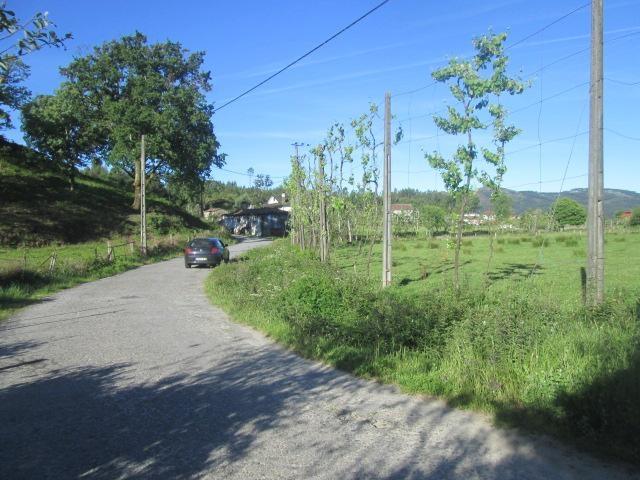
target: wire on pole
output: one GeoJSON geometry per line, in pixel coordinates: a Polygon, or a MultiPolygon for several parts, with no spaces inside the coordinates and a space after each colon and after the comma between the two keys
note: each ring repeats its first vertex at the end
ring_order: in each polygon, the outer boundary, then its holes
{"type": "Polygon", "coordinates": [[[385,0],[374,7],[324,41],[316,46],[268,77],[252,87],[233,98],[214,110],[213,114],[231,104],[260,87],[293,66],[319,49],[343,33],[351,28],[390,1],[391,0],[385,0]]]}

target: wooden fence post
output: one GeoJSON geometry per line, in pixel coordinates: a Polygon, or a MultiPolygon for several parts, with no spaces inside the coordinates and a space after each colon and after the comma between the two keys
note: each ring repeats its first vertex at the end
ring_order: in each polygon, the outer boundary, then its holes
{"type": "Polygon", "coordinates": [[[113,249],[110,241],[107,241],[107,261],[110,262],[113,260],[113,249]]]}
{"type": "Polygon", "coordinates": [[[49,274],[52,274],[55,268],[57,257],[57,252],[54,251],[50,258],[49,269],[49,274]]]}

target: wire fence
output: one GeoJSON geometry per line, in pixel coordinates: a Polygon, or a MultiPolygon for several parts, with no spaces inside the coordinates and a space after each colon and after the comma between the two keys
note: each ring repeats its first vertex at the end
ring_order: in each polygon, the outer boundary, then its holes
{"type": "MultiPolygon", "coordinates": [[[[133,262],[143,260],[139,241],[132,238],[118,238],[81,244],[40,247],[21,247],[0,249],[0,275],[13,275],[26,271],[42,274],[51,275],[74,268],[89,268],[93,266],[102,266],[119,261],[128,261],[133,262]]],[[[193,234],[172,234],[149,238],[147,256],[154,256],[160,254],[178,253],[187,242],[197,235],[193,234]]]]}

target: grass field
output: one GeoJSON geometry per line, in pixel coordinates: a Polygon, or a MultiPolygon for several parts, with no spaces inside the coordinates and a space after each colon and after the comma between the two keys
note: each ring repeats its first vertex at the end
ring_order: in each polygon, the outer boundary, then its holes
{"type": "MultiPolygon", "coordinates": [[[[221,236],[221,231],[198,231],[191,234],[184,233],[150,238],[148,242],[149,254],[144,258],[139,255],[139,247],[138,243],[130,244],[131,239],[124,237],[117,237],[110,240],[112,255],[108,258],[108,249],[106,240],[59,246],[12,248],[0,247],[0,320],[5,318],[17,309],[38,301],[43,297],[53,292],[85,282],[116,274],[141,265],[171,258],[180,254],[189,236],[221,236]],[[55,265],[50,261],[55,254],[55,265]]],[[[229,237],[225,237],[229,243],[233,240],[229,237]]]]}
{"type": "MultiPolygon", "coordinates": [[[[565,303],[577,304],[582,301],[581,267],[586,266],[586,232],[544,234],[538,237],[524,234],[505,234],[497,236],[493,242],[493,256],[490,263],[490,238],[486,235],[464,237],[461,254],[461,276],[463,287],[476,288],[489,285],[494,289],[511,288],[512,283],[525,280],[565,303]]],[[[407,290],[417,292],[452,282],[454,249],[449,237],[437,237],[432,239],[395,239],[393,243],[393,282],[407,290]]],[[[607,273],[606,290],[612,294],[623,290],[640,292],[640,230],[608,232],[605,248],[605,266],[607,273]]],[[[360,254],[358,246],[336,248],[332,253],[334,263],[346,270],[354,271],[361,275],[367,274],[366,246],[360,254]]],[[[375,280],[381,278],[381,245],[377,244],[374,248],[369,276],[375,280]]]]}
{"type": "MultiPolygon", "coordinates": [[[[582,305],[579,268],[584,265],[584,237],[555,234],[542,241],[511,234],[496,242],[495,257],[487,273],[488,237],[465,237],[463,287],[459,293],[452,288],[450,264],[453,253],[445,238],[429,240],[404,239],[394,243],[394,286],[383,291],[380,287],[380,261],[373,262],[370,276],[366,277],[366,249],[359,255],[357,246],[333,250],[331,265],[320,264],[312,252],[302,252],[282,240],[271,247],[250,252],[245,260],[215,269],[206,283],[211,300],[239,320],[255,327],[302,354],[379,381],[397,384],[407,392],[434,395],[445,399],[453,405],[491,413],[497,422],[556,435],[592,451],[640,463],[640,233],[607,235],[607,302],[594,310],[582,305]],[[534,243],[546,242],[543,250],[534,243]]],[[[379,258],[379,246],[375,247],[374,258],[379,258]]]]}

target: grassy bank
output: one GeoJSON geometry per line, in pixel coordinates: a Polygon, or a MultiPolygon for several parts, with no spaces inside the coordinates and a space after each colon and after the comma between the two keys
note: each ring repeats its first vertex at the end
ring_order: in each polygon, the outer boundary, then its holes
{"type": "MultiPolygon", "coordinates": [[[[70,191],[67,177],[53,165],[42,158],[35,152],[23,146],[5,142],[0,139],[0,245],[15,246],[38,246],[61,243],[67,244],[93,241],[103,238],[111,238],[119,236],[134,235],[139,231],[139,212],[131,208],[133,197],[131,181],[122,182],[108,177],[98,178],[79,173],[74,190],[70,191]]],[[[208,229],[210,225],[179,208],[169,199],[150,190],[147,197],[148,225],[150,232],[160,235],[187,230],[208,229]]]]}
{"type": "MultiPolygon", "coordinates": [[[[113,275],[146,264],[169,259],[181,254],[189,234],[184,233],[161,237],[155,237],[150,240],[148,255],[142,258],[139,253],[139,246],[125,238],[115,238],[108,241],[99,241],[60,246],[56,245],[34,248],[0,248],[0,320],[4,319],[17,309],[36,302],[43,297],[54,292],[82,283],[113,275]],[[108,245],[112,249],[109,255],[108,245]]],[[[219,232],[196,232],[200,236],[215,234],[220,237],[219,232]]]]}
{"type": "Polygon", "coordinates": [[[455,405],[491,412],[497,421],[554,434],[595,450],[640,463],[640,336],[637,288],[612,288],[606,305],[594,311],[583,308],[579,301],[559,302],[554,281],[546,284],[536,275],[494,282],[487,288],[484,283],[471,281],[459,296],[454,294],[448,283],[425,276],[422,280],[397,285],[382,292],[378,287],[378,277],[357,276],[338,253],[334,266],[321,265],[311,256],[279,242],[275,247],[249,252],[247,260],[216,268],[206,284],[210,298],[239,320],[256,327],[300,353],[361,375],[400,385],[406,391],[440,396],[455,405]]]}

